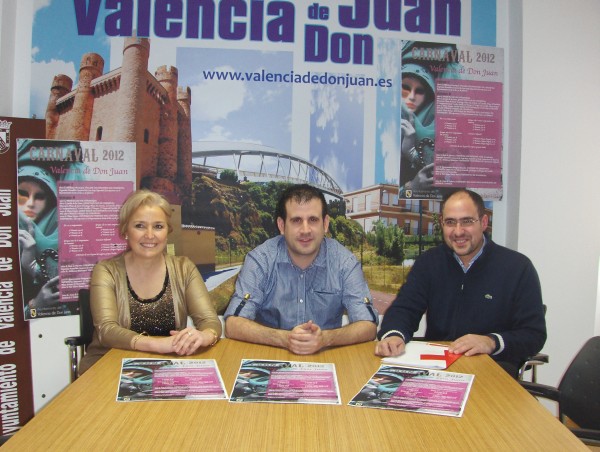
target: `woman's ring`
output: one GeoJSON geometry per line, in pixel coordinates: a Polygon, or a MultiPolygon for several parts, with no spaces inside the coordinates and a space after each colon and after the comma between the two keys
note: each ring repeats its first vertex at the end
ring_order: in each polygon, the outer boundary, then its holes
{"type": "Polygon", "coordinates": [[[188,336],[191,336],[193,334],[189,331],[187,332],[188,336]]]}

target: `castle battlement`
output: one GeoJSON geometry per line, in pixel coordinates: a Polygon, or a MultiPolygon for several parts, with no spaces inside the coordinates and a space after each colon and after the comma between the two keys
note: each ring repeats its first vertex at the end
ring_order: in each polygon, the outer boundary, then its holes
{"type": "Polygon", "coordinates": [[[191,88],[187,87],[178,86],[177,91],[177,100],[181,102],[182,101],[186,101],[190,103],[191,105],[191,88]]]}
{"type": "Polygon", "coordinates": [[[73,85],[73,80],[68,76],[64,74],[59,74],[54,76],[51,87],[52,90],[61,90],[65,92],[71,92],[73,85]]]}
{"type": "Polygon", "coordinates": [[[138,47],[143,50],[148,54],[150,50],[150,42],[148,38],[130,37],[126,37],[124,41],[124,48],[123,52],[125,53],[126,50],[131,47],[138,47]]]}
{"type": "Polygon", "coordinates": [[[96,53],[91,52],[83,55],[80,65],[80,71],[84,69],[92,68],[96,70],[101,74],[104,68],[104,59],[100,55],[96,53]]]}
{"type": "Polygon", "coordinates": [[[171,80],[177,81],[178,77],[178,69],[173,66],[164,65],[156,69],[155,75],[156,79],[160,82],[171,80]]]}

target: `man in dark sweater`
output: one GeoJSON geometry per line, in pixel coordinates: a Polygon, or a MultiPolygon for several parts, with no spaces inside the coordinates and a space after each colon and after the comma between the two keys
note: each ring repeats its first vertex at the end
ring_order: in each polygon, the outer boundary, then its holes
{"type": "Polygon", "coordinates": [[[516,376],[518,368],[525,358],[540,351],[546,341],[546,326],[539,278],[531,261],[524,255],[496,244],[484,234],[489,220],[485,212],[482,198],[472,191],[461,189],[448,194],[442,203],[442,225],[445,244],[428,251],[418,258],[395,300],[385,314],[378,337],[375,354],[383,356],[398,356],[418,328],[422,315],[426,314],[427,327],[425,340],[452,341],[449,351],[467,356],[487,353],[512,375],[516,376]]]}

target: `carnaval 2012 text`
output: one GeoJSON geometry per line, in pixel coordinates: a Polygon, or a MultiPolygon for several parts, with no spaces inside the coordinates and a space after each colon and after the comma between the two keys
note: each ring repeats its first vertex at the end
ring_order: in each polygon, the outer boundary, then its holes
{"type": "MultiPolygon", "coordinates": [[[[138,0],[136,9],[133,0],[74,0],[76,22],[79,35],[94,35],[99,19],[104,18],[104,31],[107,36],[125,36],[175,38],[236,41],[263,41],[292,43],[296,40],[295,19],[297,5],[290,1],[238,0],[138,0]]],[[[372,65],[374,42],[372,35],[360,31],[372,27],[379,31],[392,32],[402,31],[443,36],[461,36],[461,0],[354,0],[353,4],[339,5],[335,2],[324,1],[306,4],[304,13],[310,23],[304,24],[304,60],[308,62],[327,62],[372,65]],[[348,33],[338,32],[330,33],[327,24],[331,17],[331,8],[337,8],[337,18],[340,26],[353,32],[348,33]]]]}

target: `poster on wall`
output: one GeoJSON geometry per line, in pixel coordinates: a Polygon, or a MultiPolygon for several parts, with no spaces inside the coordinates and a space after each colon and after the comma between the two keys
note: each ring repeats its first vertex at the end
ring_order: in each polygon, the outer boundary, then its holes
{"type": "MultiPolygon", "coordinates": [[[[501,198],[501,140],[492,142],[492,130],[500,130],[501,105],[486,121],[467,122],[480,115],[502,95],[502,49],[495,48],[496,2],[421,2],[414,7],[399,1],[342,0],[334,3],[309,1],[117,2],[55,0],[35,5],[32,39],[30,114],[46,118],[46,139],[136,143],[136,185],[165,194],[176,212],[172,240],[175,254],[188,254],[207,279],[228,272],[220,281],[230,281],[238,271],[247,252],[279,232],[272,218],[275,200],[288,183],[310,183],[323,191],[330,205],[331,235],[360,256],[371,286],[378,287],[390,297],[397,292],[405,268],[425,246],[409,239],[428,234],[428,245],[439,243],[439,198],[446,187],[468,186],[482,192],[487,200],[501,198]],[[429,110],[440,117],[427,142],[414,144],[413,155],[423,148],[425,169],[415,169],[435,190],[404,189],[403,171],[411,168],[401,162],[408,113],[402,108],[403,64],[409,62],[408,49],[450,49],[435,66],[444,66],[447,60],[482,72],[446,78],[458,82],[435,93],[439,101],[429,110]],[[377,227],[398,230],[408,238],[401,252],[387,253],[373,246],[377,227]],[[495,61],[479,65],[463,55],[476,58],[476,53],[494,55],[495,61]],[[467,112],[448,108],[459,97],[467,112]],[[406,203],[419,199],[435,200],[429,204],[406,203]],[[483,69],[498,75],[483,76],[483,69]]],[[[226,305],[233,286],[223,289],[221,306],[226,305]]],[[[433,59],[416,55],[432,69],[433,59]]]]}
{"type": "Polygon", "coordinates": [[[118,235],[118,209],[127,196],[133,191],[135,180],[135,143],[93,142],[82,141],[19,139],[18,144],[18,171],[19,239],[24,311],[26,320],[75,314],[79,313],[78,294],[79,289],[88,287],[92,268],[98,260],[114,256],[125,249],[125,243],[118,235]]]}
{"type": "Polygon", "coordinates": [[[403,46],[401,68],[402,77],[400,189],[401,197],[419,199],[441,199],[448,190],[458,187],[466,187],[478,192],[486,199],[500,199],[502,195],[502,107],[503,85],[503,50],[495,48],[414,41],[404,41],[403,46]]]}

